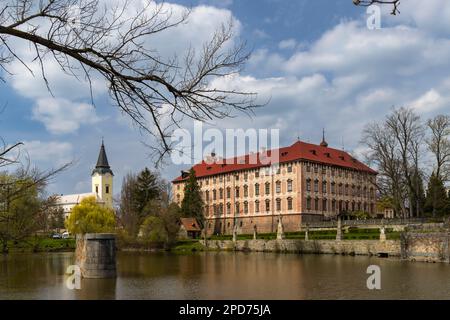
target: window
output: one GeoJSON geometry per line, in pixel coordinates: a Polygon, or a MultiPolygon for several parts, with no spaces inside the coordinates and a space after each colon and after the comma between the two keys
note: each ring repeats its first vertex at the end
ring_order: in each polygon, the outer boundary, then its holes
{"type": "Polygon", "coordinates": [[[349,194],[349,186],[347,183],[345,186],[345,195],[348,196],[349,194]]]}
{"type": "Polygon", "coordinates": [[[268,181],[265,185],[265,194],[268,195],[270,194],[270,184],[268,181]]]}
{"type": "Polygon", "coordinates": [[[260,173],[259,172],[258,170],[256,173],[255,171],[255,178],[259,178],[260,173]]]}
{"type": "Polygon", "coordinates": [[[221,187],[219,190],[219,197],[222,201],[223,197],[223,190],[221,187]]]}
{"type": "Polygon", "coordinates": [[[230,182],[231,181],[231,177],[229,174],[227,177],[227,182],[230,182]]]}
{"type": "Polygon", "coordinates": [[[323,199],[322,202],[322,211],[328,211],[327,206],[328,208],[327,203],[327,199],[323,199]]]}
{"type": "Polygon", "coordinates": [[[327,192],[327,183],[328,182],[324,181],[322,183],[322,193],[326,194],[327,192]]]}
{"type": "Polygon", "coordinates": [[[287,171],[288,173],[292,173],[293,169],[292,166],[288,166],[287,171]]]}
{"type": "Polygon", "coordinates": [[[209,193],[209,191],[206,191],[206,202],[209,202],[210,198],[209,193]]]}
{"type": "Polygon", "coordinates": [[[220,176],[219,178],[219,182],[222,183],[223,181],[223,176],[220,176]]]}
{"type": "Polygon", "coordinates": [[[317,192],[315,193],[319,192],[319,181],[316,179],[314,182],[314,192],[317,192]]]}
{"type": "Polygon", "coordinates": [[[282,182],[278,181],[276,183],[276,192],[277,194],[281,193],[281,183],[282,182]]]}
{"type": "Polygon", "coordinates": [[[311,190],[311,179],[307,179],[306,182],[306,189],[309,193],[311,190]]]}
{"type": "Polygon", "coordinates": [[[244,197],[247,198],[248,196],[248,187],[246,184],[244,187],[244,197]]]}
{"type": "Polygon", "coordinates": [[[217,210],[218,212],[217,207],[214,203],[213,208],[214,215],[217,215],[217,210]]]}
{"type": "Polygon", "coordinates": [[[332,210],[333,212],[336,211],[336,202],[333,198],[332,203],[332,210]]]}
{"type": "Polygon", "coordinates": [[[238,181],[239,181],[239,175],[235,175],[235,180],[238,181]]]}
{"type": "Polygon", "coordinates": [[[245,173],[244,176],[244,180],[247,181],[248,179],[248,173],[245,173]]]}
{"type": "Polygon", "coordinates": [[[288,192],[292,192],[293,190],[293,182],[292,180],[288,180],[287,183],[287,190],[288,192]]]}
{"type": "Polygon", "coordinates": [[[222,215],[223,215],[224,211],[223,210],[223,204],[220,204],[219,207],[219,214],[222,215]]]}
{"type": "Polygon", "coordinates": [[[260,185],[259,184],[255,184],[255,195],[258,196],[260,195],[260,185]]]}
{"type": "Polygon", "coordinates": [[[236,202],[235,207],[235,213],[238,214],[240,213],[240,206],[239,202],[236,202]]]}
{"type": "Polygon", "coordinates": [[[217,179],[215,176],[213,179],[213,184],[216,184],[217,183],[217,179]]]}
{"type": "Polygon", "coordinates": [[[248,206],[248,202],[244,202],[244,213],[247,214],[249,213],[248,206]]]}
{"type": "Polygon", "coordinates": [[[327,172],[327,171],[326,167],[322,167],[322,173],[324,176],[327,172]]]}
{"type": "Polygon", "coordinates": [[[227,212],[227,215],[230,215],[231,213],[231,204],[229,203],[227,203],[227,210],[226,208],[227,212]]]}
{"type": "Polygon", "coordinates": [[[293,200],[292,198],[288,198],[287,200],[288,204],[288,210],[293,210],[293,200]]]}
{"type": "Polygon", "coordinates": [[[228,187],[226,193],[227,191],[227,199],[230,199],[231,197],[231,189],[232,188],[228,187]]]}
{"type": "Polygon", "coordinates": [[[336,192],[335,187],[335,182],[332,182],[331,185],[331,193],[334,194],[335,194],[335,190],[336,192]]]}
{"type": "Polygon", "coordinates": [[[255,201],[255,212],[258,213],[260,212],[260,203],[257,199],[257,201],[255,201]]]}
{"type": "Polygon", "coordinates": [[[311,166],[308,164],[306,167],[306,171],[309,172],[311,172],[311,166]]]}
{"type": "Polygon", "coordinates": [[[318,166],[316,166],[318,165],[314,166],[314,173],[318,173],[318,166]]]}
{"type": "Polygon", "coordinates": [[[306,206],[307,210],[311,210],[311,199],[309,196],[306,200],[306,206]]]}
{"type": "Polygon", "coordinates": [[[267,199],[265,203],[266,205],[266,212],[270,212],[270,200],[267,199]]]}
{"type": "Polygon", "coordinates": [[[95,188],[95,192],[98,193],[99,191],[98,185],[96,185],[95,188]]]}
{"type": "Polygon", "coordinates": [[[317,197],[314,202],[314,208],[316,211],[319,210],[319,200],[317,197]]]}
{"type": "Polygon", "coordinates": [[[276,199],[276,209],[277,211],[281,211],[281,199],[276,199]]]}
{"type": "Polygon", "coordinates": [[[237,187],[235,189],[235,194],[236,198],[239,198],[240,196],[240,189],[241,188],[237,187]]]}
{"type": "Polygon", "coordinates": [[[213,199],[214,201],[217,200],[217,191],[215,190],[213,190],[213,199]]]}

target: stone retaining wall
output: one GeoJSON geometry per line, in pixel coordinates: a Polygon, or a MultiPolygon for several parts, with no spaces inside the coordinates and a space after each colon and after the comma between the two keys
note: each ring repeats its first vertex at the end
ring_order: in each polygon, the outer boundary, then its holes
{"type": "Polygon", "coordinates": [[[312,240],[308,241],[302,240],[239,240],[235,242],[228,240],[208,240],[205,246],[211,249],[262,252],[282,252],[301,253],[324,254],[337,254],[360,255],[376,255],[401,256],[401,241],[393,240],[380,241],[376,240],[345,240],[341,241],[329,240],[312,240]]]}
{"type": "Polygon", "coordinates": [[[401,243],[402,253],[402,258],[415,261],[440,262],[450,262],[450,245],[449,247],[450,235],[448,232],[431,232],[423,233],[411,232],[402,233],[401,243]]]}

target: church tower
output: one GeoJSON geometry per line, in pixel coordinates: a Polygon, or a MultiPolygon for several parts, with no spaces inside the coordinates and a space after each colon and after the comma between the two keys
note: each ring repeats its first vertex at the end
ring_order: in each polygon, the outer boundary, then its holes
{"type": "Polygon", "coordinates": [[[113,206],[113,177],[114,175],[109,165],[103,141],[102,139],[102,144],[100,150],[96,166],[92,173],[92,193],[95,193],[100,201],[110,208],[114,207],[113,206]]]}

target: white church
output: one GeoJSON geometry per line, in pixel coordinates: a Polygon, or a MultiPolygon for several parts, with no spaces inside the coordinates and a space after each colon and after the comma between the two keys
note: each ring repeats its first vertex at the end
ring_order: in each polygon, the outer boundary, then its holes
{"type": "Polygon", "coordinates": [[[69,216],[74,206],[80,203],[84,199],[88,197],[95,197],[98,203],[110,208],[113,208],[113,179],[114,175],[109,165],[103,141],[102,142],[96,166],[91,175],[91,179],[92,191],[89,193],[62,195],[58,197],[57,206],[63,208],[65,219],[69,216]]]}

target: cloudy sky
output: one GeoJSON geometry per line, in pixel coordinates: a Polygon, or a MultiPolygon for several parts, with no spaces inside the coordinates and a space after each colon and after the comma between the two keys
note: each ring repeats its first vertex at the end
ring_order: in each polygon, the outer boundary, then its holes
{"type": "MultiPolygon", "coordinates": [[[[406,0],[401,3],[399,16],[390,16],[386,8],[381,17],[382,29],[370,31],[366,25],[366,9],[353,6],[350,0],[171,0],[166,3],[176,9],[193,8],[188,23],[157,38],[154,42],[163,52],[180,51],[190,43],[196,47],[208,40],[216,27],[232,18],[235,22],[236,35],[234,40],[245,40],[254,53],[241,74],[220,81],[222,86],[258,92],[260,101],[271,101],[264,108],[258,109],[253,119],[243,116],[214,123],[217,128],[275,128],[280,130],[281,145],[292,144],[298,136],[305,141],[320,143],[322,128],[326,128],[329,146],[357,152],[363,147],[359,144],[361,131],[368,122],[379,120],[394,106],[412,106],[425,119],[437,113],[450,113],[450,0],[406,0]]],[[[138,171],[147,166],[153,168],[148,149],[140,142],[145,139],[111,103],[101,80],[94,82],[95,108],[91,105],[88,86],[60,72],[56,65],[50,64],[47,73],[53,96],[48,91],[39,76],[34,77],[17,62],[9,66],[14,75],[5,77],[7,83],[0,83],[0,102],[4,109],[0,116],[0,136],[9,143],[22,140],[33,163],[44,170],[75,159],[75,163],[70,169],[56,178],[49,188],[52,193],[69,193],[90,192],[90,173],[95,164],[102,136],[104,137],[109,160],[115,175],[115,193],[118,193],[123,175],[130,171],[138,171]]],[[[181,168],[169,163],[159,170],[166,179],[174,179],[181,168]]],[[[23,59],[33,59],[27,44],[17,43],[23,59]]]]}

